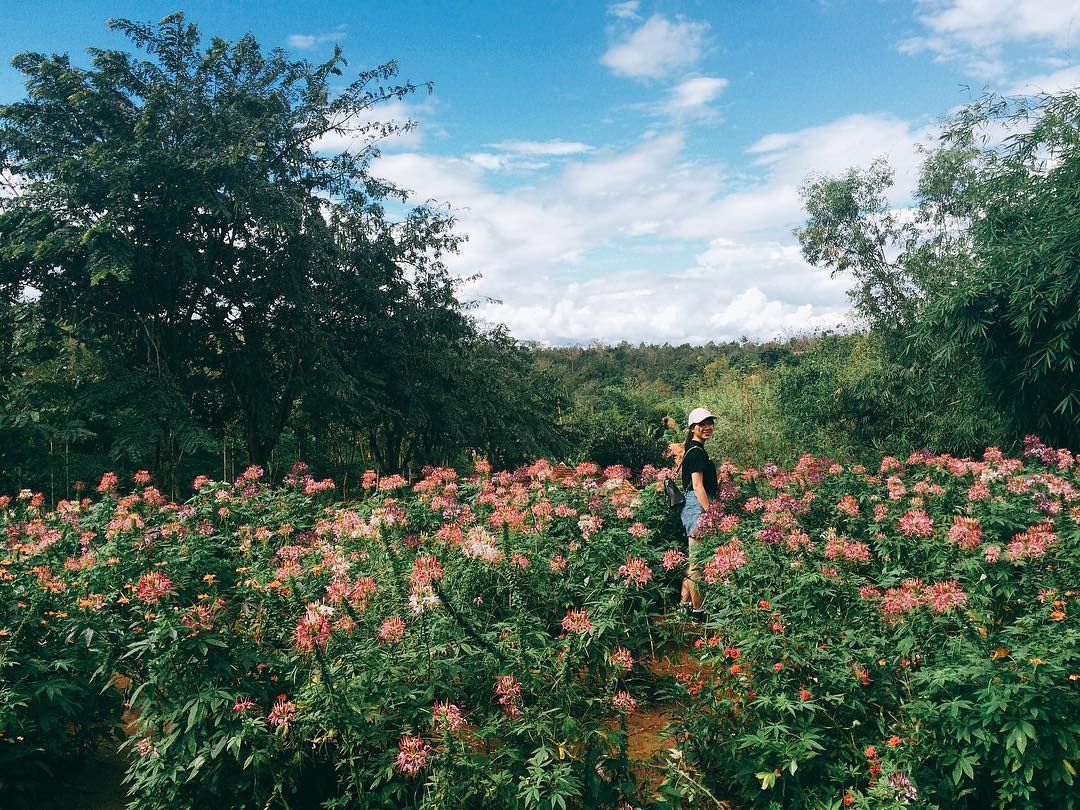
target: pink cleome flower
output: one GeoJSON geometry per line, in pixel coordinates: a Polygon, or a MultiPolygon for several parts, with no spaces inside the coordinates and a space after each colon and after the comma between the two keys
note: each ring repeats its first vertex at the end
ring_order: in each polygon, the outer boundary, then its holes
{"type": "Polygon", "coordinates": [[[851,495],[844,495],[835,506],[837,510],[849,516],[854,517],[858,515],[860,510],[857,500],[851,495]]]}
{"type": "Polygon", "coordinates": [[[936,613],[950,612],[957,607],[962,607],[967,601],[967,596],[961,588],[956,580],[943,581],[927,586],[923,589],[923,595],[927,606],[936,613]]]}
{"type": "Polygon", "coordinates": [[[390,475],[378,480],[377,487],[379,491],[390,491],[402,488],[407,485],[407,481],[400,475],[390,475]]]}
{"type": "Polygon", "coordinates": [[[278,696],[275,702],[267,716],[267,724],[274,728],[280,728],[287,730],[289,725],[295,717],[297,708],[294,702],[287,700],[287,696],[283,694],[278,696]]]}
{"type": "Polygon", "coordinates": [[[670,571],[683,565],[687,559],[687,555],[679,549],[669,549],[664,553],[661,564],[664,570],[670,571]]]}
{"type": "Polygon", "coordinates": [[[834,559],[841,558],[850,562],[864,562],[869,560],[870,550],[866,544],[855,541],[837,535],[831,529],[828,533],[825,554],[827,559],[834,559]]]}
{"type": "Polygon", "coordinates": [[[352,586],[348,593],[348,600],[355,610],[362,611],[366,609],[369,599],[377,591],[377,584],[375,578],[371,576],[360,576],[352,586]]]}
{"type": "Polygon", "coordinates": [[[633,656],[629,650],[620,646],[616,646],[609,656],[609,661],[612,666],[625,672],[631,672],[635,664],[633,656]]]}
{"type": "Polygon", "coordinates": [[[730,514],[723,514],[718,520],[716,525],[719,532],[724,533],[729,533],[735,530],[739,525],[741,521],[738,515],[730,514]]]}
{"type": "Polygon", "coordinates": [[[427,555],[415,557],[413,569],[410,575],[410,587],[413,591],[423,586],[428,586],[434,581],[442,579],[444,574],[443,569],[437,557],[427,555]]]}
{"type": "Polygon", "coordinates": [[[977,519],[958,515],[954,517],[953,523],[946,535],[948,540],[954,543],[961,549],[970,550],[977,548],[980,544],[982,538],[981,525],[977,519]]]}
{"type": "Polygon", "coordinates": [[[495,694],[504,714],[512,720],[523,716],[520,706],[521,700],[521,685],[513,674],[498,676],[496,679],[495,694]]]}
{"type": "Polygon", "coordinates": [[[639,588],[645,586],[652,578],[652,571],[644,559],[630,556],[627,556],[625,565],[620,566],[618,573],[624,580],[627,585],[632,584],[639,588]]]}
{"type": "Polygon", "coordinates": [[[404,622],[400,616],[394,615],[385,618],[382,622],[377,633],[377,637],[381,642],[389,644],[400,642],[404,638],[406,627],[404,622]]]}
{"type": "Polygon", "coordinates": [[[398,745],[398,753],[395,759],[394,767],[398,772],[411,777],[416,776],[426,765],[431,748],[420,736],[403,735],[400,739],[398,745]]]}
{"type": "Polygon", "coordinates": [[[163,597],[175,591],[175,587],[165,574],[159,571],[150,571],[142,576],[136,584],[134,590],[136,598],[148,604],[155,604],[163,597]]]}
{"type": "Polygon", "coordinates": [[[896,501],[900,500],[907,494],[907,489],[902,480],[897,476],[891,476],[885,480],[888,494],[888,499],[896,501]]]}
{"type": "Polygon", "coordinates": [[[792,551],[798,551],[801,547],[809,551],[814,548],[814,544],[808,535],[801,528],[795,528],[784,537],[786,546],[792,551]]]}
{"type": "Polygon", "coordinates": [[[570,633],[584,633],[591,629],[592,624],[587,615],[587,611],[571,608],[567,612],[566,616],[562,619],[562,626],[564,631],[570,633]]]}
{"type": "Polygon", "coordinates": [[[1030,527],[1027,531],[1016,534],[1006,548],[1006,553],[1009,560],[1015,562],[1044,556],[1049,546],[1056,542],[1058,536],[1053,532],[1054,527],[1051,522],[1030,527]]]}
{"type": "Polygon", "coordinates": [[[631,714],[635,712],[637,708],[637,701],[626,690],[620,690],[615,692],[612,698],[612,704],[615,709],[626,714],[631,714]]]}
{"type": "Polygon", "coordinates": [[[103,494],[109,494],[116,490],[118,483],[118,478],[116,474],[112,472],[107,472],[102,475],[99,483],[96,488],[98,493],[103,494]]]}
{"type": "Polygon", "coordinates": [[[562,573],[567,570],[568,562],[566,558],[562,555],[554,555],[549,562],[549,571],[554,574],[562,573]]]}
{"type": "Polygon", "coordinates": [[[930,517],[925,511],[918,509],[909,509],[898,522],[898,527],[901,533],[907,536],[928,537],[933,536],[934,532],[933,522],[930,517]]]}
{"type": "Polygon", "coordinates": [[[433,708],[433,724],[438,727],[453,732],[458,730],[466,724],[464,717],[459,707],[447,701],[435,701],[433,708]]]}
{"type": "Polygon", "coordinates": [[[328,616],[332,614],[332,608],[317,602],[307,604],[305,613],[298,623],[294,631],[294,644],[299,651],[308,653],[326,648],[331,631],[328,616]]]}
{"type": "Polygon", "coordinates": [[[734,538],[731,542],[718,547],[712,559],[706,562],[703,568],[704,579],[711,584],[726,580],[729,574],[746,564],[748,559],[742,548],[738,538],[734,538]]]}
{"type": "Polygon", "coordinates": [[[887,589],[882,597],[881,608],[882,613],[886,615],[898,615],[923,605],[925,601],[922,581],[918,579],[909,579],[904,581],[901,587],[887,589]]]}
{"type": "Polygon", "coordinates": [[[861,600],[868,600],[877,599],[882,596],[882,592],[877,586],[870,584],[860,586],[859,591],[859,595],[861,600]]]}

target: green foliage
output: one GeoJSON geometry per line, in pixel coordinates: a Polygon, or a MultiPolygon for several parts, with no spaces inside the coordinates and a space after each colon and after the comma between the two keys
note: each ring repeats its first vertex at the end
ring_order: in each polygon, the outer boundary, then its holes
{"type": "Polygon", "coordinates": [[[917,333],[924,346],[948,363],[970,346],[986,375],[996,400],[1018,432],[1038,432],[1053,441],[1074,446],[1080,441],[1080,291],[1075,246],[1079,237],[1077,211],[1080,204],[1080,96],[1074,91],[1054,96],[1008,100],[991,97],[962,111],[946,132],[944,146],[969,150],[972,175],[962,193],[970,211],[970,238],[975,259],[970,273],[960,275],[932,301],[917,333]],[[1001,143],[972,148],[975,139],[990,125],[1003,127],[1008,134],[1001,143]]]}
{"type": "Polygon", "coordinates": [[[966,385],[959,386],[939,368],[905,365],[893,355],[889,338],[877,332],[847,335],[825,334],[818,337],[810,347],[776,372],[775,392],[782,436],[789,446],[844,461],[867,461],[887,453],[903,454],[928,447],[957,454],[970,454],[987,442],[1006,442],[1007,433],[1000,417],[990,404],[977,368],[967,368],[966,385]],[[946,391],[949,399],[937,398],[946,391]]]}
{"type": "Polygon", "coordinates": [[[848,271],[854,276],[856,286],[850,293],[855,309],[873,328],[888,330],[910,324],[914,315],[913,306],[918,290],[904,263],[891,255],[897,245],[913,238],[913,232],[889,206],[885,194],[894,182],[894,172],[883,159],[877,159],[865,172],[853,168],[841,177],[820,177],[809,180],[801,190],[807,213],[807,223],[796,232],[807,261],[829,268],[833,276],[848,271]]]}
{"type": "Polygon", "coordinates": [[[179,497],[178,485],[231,451],[246,461],[270,465],[283,431],[306,437],[340,436],[385,470],[450,460],[472,449],[515,460],[557,443],[554,399],[505,333],[484,331],[470,318],[441,259],[459,244],[451,215],[433,205],[410,206],[406,193],[369,173],[379,142],[408,130],[412,123],[378,123],[379,108],[425,87],[397,82],[393,61],[344,79],[345,61],[339,49],[323,64],[291,60],[282,50],[264,52],[252,37],[203,43],[197,28],[178,12],[151,26],[116,19],[108,24],[129,38],[137,52],[92,49],[90,68],[75,68],[66,55],[21,54],[13,60],[28,85],[26,99],[0,106],[0,173],[18,178],[14,194],[0,198],[0,318],[24,324],[0,375],[0,396],[14,410],[0,425],[1,468],[10,485],[44,484],[43,469],[49,469],[52,493],[71,494],[71,451],[96,456],[96,474],[108,466],[153,468],[167,493],[179,497]],[[508,428],[512,408],[529,415],[508,428]],[[62,485],[57,484],[60,449],[64,457],[62,485]],[[333,141],[351,145],[336,153],[333,141]]]}
{"type": "Polygon", "coordinates": [[[540,460],[512,473],[434,471],[407,491],[404,479],[390,475],[348,505],[332,500],[332,486],[297,469],[277,488],[251,468],[231,485],[202,478],[188,503],[168,503],[142,476],[127,496],[106,476],[100,496],[46,510],[39,494],[0,499],[6,544],[0,569],[0,778],[19,803],[62,755],[113,732],[123,704],[132,706],[123,747],[133,808],[203,807],[226,798],[237,806],[576,807],[717,805],[722,798],[749,807],[834,807],[848,794],[853,806],[1076,806],[1074,784],[1080,741],[1075,695],[1080,646],[1075,589],[1080,517],[1075,455],[1030,441],[1025,461],[989,449],[982,461],[921,453],[866,469],[803,456],[794,468],[721,466],[721,494],[700,530],[705,616],[687,623],[667,615],[683,566],[668,556],[684,544],[652,476],[635,489],[619,471],[582,463],[575,470],[540,460]],[[654,700],[673,721],[663,785],[640,778],[659,766],[631,759],[629,735],[634,712],[654,700]]]}
{"type": "MultiPolygon", "coordinates": [[[[1002,427],[1014,447],[1025,434],[1037,432],[1060,444],[1076,446],[1080,439],[1080,306],[1075,258],[1080,97],[1074,89],[1055,96],[1009,99],[989,97],[966,108],[947,122],[938,147],[925,156],[911,217],[892,209],[886,200],[893,173],[881,159],[864,172],[852,169],[844,177],[812,179],[803,190],[809,221],[797,233],[807,259],[836,273],[850,272],[855,281],[852,302],[881,343],[889,378],[903,383],[885,387],[895,393],[902,414],[931,413],[944,425],[955,410],[988,401],[997,413],[976,407],[969,422],[944,429],[937,445],[959,448],[993,440],[1002,427]]],[[[902,420],[905,431],[926,445],[938,438],[915,418],[902,420]]]]}

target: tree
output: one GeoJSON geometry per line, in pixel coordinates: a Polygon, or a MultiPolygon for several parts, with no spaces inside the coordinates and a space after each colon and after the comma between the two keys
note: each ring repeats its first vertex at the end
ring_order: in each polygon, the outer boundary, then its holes
{"type": "Polygon", "coordinates": [[[795,232],[807,261],[828,268],[833,276],[848,272],[854,277],[855,286],[849,293],[855,310],[873,328],[889,330],[911,326],[920,289],[903,262],[902,253],[905,244],[914,238],[913,228],[890,209],[885,194],[894,183],[894,172],[884,159],[879,158],[865,171],[853,168],[841,177],[813,177],[800,190],[808,216],[806,224],[795,232]]]}
{"type": "Polygon", "coordinates": [[[969,152],[968,181],[957,196],[964,205],[974,260],[932,299],[917,332],[919,340],[949,364],[973,348],[997,402],[1019,433],[1040,432],[1047,441],[1080,448],[1080,232],[1080,96],[1076,89],[1059,94],[1015,99],[988,97],[959,113],[942,137],[946,147],[969,152]],[[1008,134],[1001,140],[988,140],[986,134],[1001,127],[1008,134]]]}
{"type": "Polygon", "coordinates": [[[130,411],[131,424],[153,439],[159,473],[174,480],[177,459],[240,414],[250,462],[264,464],[300,398],[327,397],[359,407],[374,403],[389,374],[378,349],[403,300],[429,294],[448,312],[460,309],[440,256],[457,244],[450,216],[427,206],[406,207],[406,194],[369,174],[380,141],[408,129],[411,123],[372,123],[379,104],[419,90],[413,83],[383,85],[397,75],[393,61],[365,72],[337,93],[331,87],[346,65],[339,49],[322,65],[290,60],[280,49],[264,54],[250,34],[231,44],[215,37],[203,51],[198,29],[177,12],[154,26],[113,19],[108,26],[127,35],[147,56],[93,49],[90,69],[75,68],[66,55],[22,54],[13,61],[26,78],[28,98],[0,107],[0,175],[18,178],[18,194],[0,201],[0,286],[7,292],[34,289],[37,309],[98,355],[130,411]],[[334,155],[321,151],[324,138],[346,138],[356,146],[334,155]],[[387,216],[387,204],[405,212],[399,222],[387,216]]]}
{"type": "MultiPolygon", "coordinates": [[[[886,355],[908,381],[907,396],[924,413],[953,411],[962,406],[975,413],[980,399],[990,400],[1008,423],[1014,442],[1025,433],[1039,431],[1050,441],[1080,447],[1080,262],[1075,247],[1080,237],[1080,98],[1075,90],[1052,96],[1006,99],[990,96],[965,108],[944,126],[938,147],[925,155],[912,216],[905,221],[886,204],[884,192],[892,183],[892,173],[882,161],[876,161],[868,172],[850,171],[845,177],[813,179],[804,189],[808,224],[797,232],[807,259],[837,272],[851,272],[855,279],[852,300],[873,331],[891,338],[886,355]]],[[[992,433],[992,416],[984,422],[984,435],[992,433]]]]}

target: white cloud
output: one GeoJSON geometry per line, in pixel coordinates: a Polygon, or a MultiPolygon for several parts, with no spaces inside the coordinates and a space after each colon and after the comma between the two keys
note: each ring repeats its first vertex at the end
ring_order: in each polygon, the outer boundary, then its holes
{"type": "Polygon", "coordinates": [[[664,180],[664,171],[676,161],[683,148],[683,136],[678,131],[663,135],[644,139],[632,148],[620,153],[605,153],[588,162],[581,161],[572,164],[566,169],[562,183],[571,194],[584,197],[599,197],[646,192],[664,180]]]}
{"type": "Polygon", "coordinates": [[[592,147],[584,143],[557,139],[546,141],[508,141],[489,145],[492,149],[524,155],[559,156],[573,155],[591,151],[592,147]]]}
{"type": "Polygon", "coordinates": [[[843,310],[817,310],[810,304],[793,305],[777,299],[769,299],[757,286],[751,286],[713,314],[708,322],[712,328],[731,340],[736,334],[760,341],[796,334],[848,325],[849,319],[843,310]]]}
{"type": "Polygon", "coordinates": [[[901,202],[909,197],[916,181],[921,158],[915,144],[926,137],[927,131],[914,129],[910,123],[891,115],[859,113],[847,116],[825,124],[796,131],[767,134],[750,146],[747,152],[757,156],[756,163],[767,168],[774,182],[799,185],[810,175],[827,175],[843,173],[850,167],[867,167],[876,157],[885,157],[895,169],[897,184],[892,198],[901,202]]]}
{"type": "Polygon", "coordinates": [[[793,241],[783,242],[776,240],[751,240],[738,241],[722,237],[711,241],[707,249],[697,256],[698,265],[691,273],[694,277],[709,281],[725,289],[737,289],[746,283],[747,271],[752,268],[755,287],[765,294],[778,300],[790,300],[796,290],[799,305],[808,304],[832,310],[841,308],[846,298],[846,284],[842,279],[830,277],[829,272],[812,266],[803,257],[799,245],[793,241]]]}
{"type": "Polygon", "coordinates": [[[671,20],[659,14],[655,14],[611,47],[601,57],[601,62],[618,75],[642,79],[658,79],[668,77],[677,71],[689,68],[696,64],[701,58],[709,25],[705,22],[696,22],[678,18],[671,20]]]}
{"type": "Polygon", "coordinates": [[[682,80],[670,89],[668,99],[659,107],[662,113],[678,120],[684,120],[692,118],[711,118],[715,116],[715,110],[710,106],[720,95],[729,84],[728,79],[706,76],[693,76],[682,80]]]}
{"type": "Polygon", "coordinates": [[[640,4],[639,0],[626,0],[626,2],[621,2],[609,5],[607,9],[609,15],[621,19],[640,20],[639,10],[640,4]]]}
{"type": "Polygon", "coordinates": [[[1013,42],[1061,49],[1074,45],[1080,26],[1080,0],[916,0],[916,18],[927,30],[926,34],[905,40],[900,46],[902,51],[908,53],[931,52],[940,59],[960,61],[972,74],[988,78],[1000,77],[1008,68],[1001,55],[1002,47],[1013,42]]]}
{"type": "Polygon", "coordinates": [[[344,25],[330,32],[314,34],[292,34],[288,36],[286,41],[289,47],[302,50],[310,50],[322,45],[333,43],[338,43],[346,38],[347,35],[344,29],[344,25]]]}
{"type": "Polygon", "coordinates": [[[372,143],[377,143],[380,149],[416,149],[422,145],[427,133],[442,135],[442,130],[436,125],[428,122],[434,119],[436,107],[433,99],[429,98],[419,103],[398,99],[381,102],[366,110],[367,115],[363,120],[350,121],[343,132],[330,132],[313,142],[312,147],[315,151],[333,153],[349,150],[359,152],[372,143]],[[416,125],[407,131],[384,138],[380,137],[377,128],[372,128],[371,124],[389,124],[404,125],[411,121],[416,125]]]}
{"type": "Polygon", "coordinates": [[[497,189],[487,172],[516,160],[548,161],[547,152],[572,150],[549,145],[577,142],[556,140],[518,152],[491,150],[462,157],[440,157],[412,152],[386,155],[374,168],[375,173],[415,191],[417,198],[449,201],[468,240],[449,265],[463,276],[479,272],[484,276],[464,290],[466,297],[500,299],[502,306],[481,305],[480,315],[507,324],[518,338],[554,342],[603,340],[700,341],[747,336],[763,340],[784,333],[834,327],[846,319],[846,282],[806,264],[790,231],[805,218],[797,189],[810,172],[834,174],[886,154],[898,169],[897,202],[909,196],[919,158],[913,145],[922,132],[892,115],[853,115],[803,130],[767,134],[750,147],[751,173],[734,174],[726,166],[690,157],[684,135],[678,130],[649,134],[621,149],[598,148],[558,157],[563,161],[515,181],[512,175],[500,175],[497,189]]]}
{"type": "Polygon", "coordinates": [[[467,160],[488,171],[526,173],[539,171],[549,168],[554,160],[566,158],[592,151],[593,147],[585,143],[555,139],[547,141],[508,141],[488,145],[494,152],[480,152],[467,155],[467,160]]]}
{"type": "Polygon", "coordinates": [[[744,336],[759,341],[847,324],[846,306],[841,300],[835,306],[793,303],[766,294],[753,283],[731,288],[691,274],[674,274],[658,285],[655,273],[641,270],[613,272],[587,281],[559,285],[551,284],[533,290],[531,295],[499,305],[482,305],[479,314],[491,321],[506,323],[513,334],[550,343],[585,343],[595,340],[610,342],[620,340],[679,343],[736,340],[744,336]]]}
{"type": "Polygon", "coordinates": [[[1054,94],[1080,87],[1080,65],[1065,66],[1051,72],[1027,77],[1019,81],[1008,90],[1006,94],[1016,94],[1033,95],[1041,93],[1054,94]]]}

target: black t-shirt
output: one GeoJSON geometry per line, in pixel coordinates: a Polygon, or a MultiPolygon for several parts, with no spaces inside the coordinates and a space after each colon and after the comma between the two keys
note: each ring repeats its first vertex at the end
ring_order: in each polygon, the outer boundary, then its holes
{"type": "Polygon", "coordinates": [[[703,482],[706,493],[711,500],[716,498],[718,490],[718,485],[716,467],[710,458],[702,443],[696,441],[692,441],[684,456],[681,474],[684,490],[689,494],[692,490],[692,476],[694,472],[701,472],[703,476],[703,482]]]}

